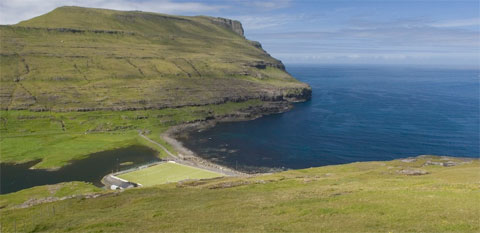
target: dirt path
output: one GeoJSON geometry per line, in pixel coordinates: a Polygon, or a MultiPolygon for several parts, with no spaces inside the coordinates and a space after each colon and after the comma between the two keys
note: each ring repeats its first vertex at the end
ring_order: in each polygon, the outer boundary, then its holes
{"type": "Polygon", "coordinates": [[[164,150],[168,155],[175,159],[180,159],[177,156],[172,153],[165,147],[159,143],[154,141],[143,134],[141,133],[139,133],[139,137],[140,136],[150,142],[158,146],[164,150]]]}

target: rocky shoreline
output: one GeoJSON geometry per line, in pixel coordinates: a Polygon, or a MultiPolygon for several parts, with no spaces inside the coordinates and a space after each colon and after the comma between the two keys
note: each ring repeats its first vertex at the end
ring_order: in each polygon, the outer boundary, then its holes
{"type": "Polygon", "coordinates": [[[266,115],[283,113],[292,109],[293,105],[288,101],[280,101],[276,102],[267,102],[260,106],[252,106],[237,112],[226,115],[213,116],[213,118],[174,126],[161,135],[163,140],[172,146],[178,153],[178,158],[171,158],[181,163],[221,173],[230,176],[248,176],[249,174],[227,167],[214,163],[200,157],[194,152],[187,148],[177,139],[180,135],[184,135],[194,131],[203,130],[213,127],[218,123],[223,122],[227,122],[246,121],[253,120],[266,115]]]}

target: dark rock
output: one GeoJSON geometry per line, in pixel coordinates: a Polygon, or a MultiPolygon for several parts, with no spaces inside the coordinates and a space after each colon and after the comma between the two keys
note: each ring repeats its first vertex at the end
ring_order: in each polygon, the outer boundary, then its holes
{"type": "Polygon", "coordinates": [[[270,67],[277,68],[281,70],[285,70],[285,67],[283,63],[279,61],[275,63],[262,61],[256,61],[248,63],[247,62],[246,66],[253,67],[259,69],[266,69],[266,67],[270,67]]]}
{"type": "Polygon", "coordinates": [[[255,47],[263,50],[261,43],[257,41],[253,41],[249,40],[249,43],[253,45],[255,47]]]}

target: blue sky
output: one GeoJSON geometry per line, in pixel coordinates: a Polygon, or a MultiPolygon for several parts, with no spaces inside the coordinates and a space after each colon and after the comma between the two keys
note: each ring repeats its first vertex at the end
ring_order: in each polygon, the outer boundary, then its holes
{"type": "Polygon", "coordinates": [[[401,1],[387,0],[380,1],[346,0],[329,1],[315,0],[236,0],[224,1],[212,0],[206,1],[180,0],[18,0],[2,0],[0,4],[0,24],[12,24],[45,13],[59,6],[70,5],[128,10],[139,10],[182,15],[209,15],[236,19],[242,22],[248,39],[260,41],[265,49],[275,57],[287,63],[350,64],[419,64],[479,67],[480,57],[480,6],[478,1],[406,0],[401,1]]]}

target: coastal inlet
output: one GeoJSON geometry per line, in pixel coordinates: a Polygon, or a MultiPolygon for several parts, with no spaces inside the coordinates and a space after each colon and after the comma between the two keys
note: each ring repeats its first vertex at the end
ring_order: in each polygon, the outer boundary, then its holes
{"type": "Polygon", "coordinates": [[[362,161],[389,160],[421,155],[443,155],[465,157],[479,157],[479,136],[480,120],[478,70],[467,70],[420,67],[349,65],[338,66],[288,65],[288,70],[293,76],[306,83],[310,84],[313,90],[312,101],[296,104],[292,110],[281,114],[274,114],[251,121],[219,123],[215,127],[204,130],[196,130],[187,135],[182,135],[177,138],[186,147],[206,160],[248,173],[267,172],[289,169],[297,169],[362,161]]]}
{"type": "Polygon", "coordinates": [[[145,146],[131,146],[129,147],[106,151],[91,154],[86,159],[74,160],[69,164],[60,168],[61,169],[51,171],[42,169],[31,169],[31,167],[41,161],[38,160],[20,164],[0,163],[0,194],[4,194],[18,191],[23,189],[41,185],[52,184],[71,181],[81,181],[90,182],[99,187],[102,187],[101,179],[108,174],[119,170],[123,170],[161,160],[157,156],[157,152],[145,146]]]}

